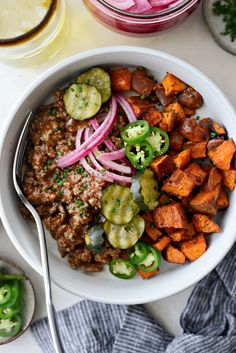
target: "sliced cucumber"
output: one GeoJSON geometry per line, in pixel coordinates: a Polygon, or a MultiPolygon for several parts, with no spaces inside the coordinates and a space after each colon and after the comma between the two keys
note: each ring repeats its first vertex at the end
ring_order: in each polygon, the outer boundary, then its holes
{"type": "Polygon", "coordinates": [[[65,106],[67,112],[73,119],[81,121],[92,117],[97,114],[101,107],[102,103],[101,95],[99,91],[94,87],[90,86],[86,84],[76,84],[74,83],[69,86],[65,93],[63,98],[65,106]]]}
{"type": "Polygon", "coordinates": [[[155,209],[158,205],[159,204],[158,197],[159,199],[158,183],[153,172],[149,169],[145,169],[144,172],[137,173],[133,178],[132,182],[131,189],[130,189],[133,195],[134,200],[138,205],[142,211],[151,211],[155,209]]]}
{"type": "Polygon", "coordinates": [[[112,223],[118,225],[126,224],[130,222],[135,215],[139,212],[139,206],[134,202],[132,193],[131,193],[129,188],[117,185],[112,185],[104,190],[102,198],[102,212],[106,219],[112,223]]]}
{"type": "Polygon", "coordinates": [[[115,225],[111,223],[107,220],[104,225],[104,230],[107,236],[107,238],[110,244],[115,248],[123,249],[127,249],[135,245],[136,243],[142,235],[144,231],[145,225],[144,219],[141,216],[137,215],[132,219],[132,221],[127,224],[123,225],[115,225]]]}
{"type": "Polygon", "coordinates": [[[97,88],[97,89],[101,94],[102,99],[102,103],[104,103],[108,101],[111,96],[111,83],[109,74],[104,70],[98,67],[95,67],[83,73],[77,78],[77,82],[80,83],[84,83],[97,88]]]}

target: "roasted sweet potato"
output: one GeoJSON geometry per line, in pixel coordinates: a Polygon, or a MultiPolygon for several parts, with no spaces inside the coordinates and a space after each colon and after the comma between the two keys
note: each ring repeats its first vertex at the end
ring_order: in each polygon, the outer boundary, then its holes
{"type": "Polygon", "coordinates": [[[147,121],[150,126],[153,127],[157,125],[162,119],[162,115],[161,114],[155,107],[152,107],[148,109],[148,110],[145,114],[143,118],[143,119],[147,121]]]}
{"type": "Polygon", "coordinates": [[[185,115],[188,116],[192,116],[196,114],[196,111],[194,109],[190,109],[186,107],[183,107],[185,115]]]}
{"type": "Polygon", "coordinates": [[[164,107],[169,105],[169,104],[173,102],[174,98],[175,97],[167,97],[165,94],[165,90],[163,86],[159,84],[156,84],[155,89],[156,96],[157,96],[160,102],[164,107]]]}
{"type": "Polygon", "coordinates": [[[164,236],[160,238],[153,246],[159,251],[163,251],[171,241],[171,238],[167,236],[164,236]]]}
{"type": "Polygon", "coordinates": [[[191,151],[187,149],[188,150],[184,150],[177,154],[172,157],[172,159],[176,167],[181,169],[185,167],[190,161],[191,157],[191,151]]]}
{"type": "Polygon", "coordinates": [[[165,107],[164,110],[166,112],[170,112],[172,111],[176,113],[177,117],[177,122],[185,118],[185,114],[184,110],[181,105],[177,102],[173,102],[175,103],[172,103],[165,107]]]}
{"type": "Polygon", "coordinates": [[[127,100],[130,104],[137,118],[141,118],[143,114],[147,112],[149,109],[150,108],[156,106],[147,99],[142,99],[138,96],[129,96],[128,95],[127,100]]]}
{"type": "Polygon", "coordinates": [[[177,120],[177,114],[173,111],[169,111],[171,112],[163,112],[162,115],[162,119],[160,123],[159,122],[159,127],[166,132],[168,132],[168,133],[172,131],[174,127],[175,123],[177,120]]]}
{"type": "Polygon", "coordinates": [[[147,279],[154,276],[155,275],[159,272],[159,268],[156,269],[151,272],[145,272],[140,269],[137,270],[139,274],[143,279],[147,279]]]}
{"type": "Polygon", "coordinates": [[[205,179],[207,174],[207,172],[202,169],[198,163],[193,162],[184,170],[192,179],[197,186],[201,185],[205,179]]]}
{"type": "Polygon", "coordinates": [[[224,142],[224,140],[220,138],[215,138],[217,139],[212,139],[208,141],[207,146],[207,150],[210,151],[214,149],[220,145],[224,142]]]}
{"type": "Polygon", "coordinates": [[[210,191],[214,190],[217,185],[220,184],[221,184],[222,179],[222,175],[218,168],[211,168],[206,179],[205,179],[204,183],[201,188],[201,191],[210,191]]]}
{"type": "Polygon", "coordinates": [[[194,226],[194,227],[198,233],[217,233],[221,232],[221,230],[219,226],[206,215],[202,214],[195,214],[192,218],[192,222],[194,226]]]}
{"type": "Polygon", "coordinates": [[[226,171],[222,170],[223,179],[222,181],[223,185],[229,189],[229,190],[233,190],[235,188],[236,182],[236,169],[230,168],[232,169],[230,169],[226,171]]]}
{"type": "Polygon", "coordinates": [[[165,93],[167,97],[176,95],[177,94],[183,91],[187,88],[187,85],[182,81],[172,74],[171,73],[167,73],[167,75],[163,78],[162,83],[163,86],[165,90],[165,93]]]}
{"type": "Polygon", "coordinates": [[[141,67],[137,67],[133,73],[132,76],[132,89],[140,95],[145,95],[143,96],[148,97],[154,89],[154,88],[156,84],[155,80],[148,77],[146,68],[141,67]]]}
{"type": "Polygon", "coordinates": [[[196,109],[202,106],[203,102],[202,96],[194,89],[191,87],[189,87],[183,91],[182,94],[179,95],[178,100],[181,105],[190,109],[196,109]]]}
{"type": "Polygon", "coordinates": [[[201,192],[191,199],[189,204],[193,210],[197,212],[211,215],[215,215],[217,211],[216,204],[218,198],[220,193],[220,184],[216,186],[214,190],[206,192],[201,192]]]}
{"type": "Polygon", "coordinates": [[[165,251],[165,256],[164,254],[166,261],[167,261],[171,263],[180,264],[184,264],[186,260],[186,258],[182,251],[181,251],[172,245],[169,244],[166,248],[165,251]]]}
{"type": "Polygon", "coordinates": [[[175,166],[170,156],[166,155],[155,158],[150,165],[151,169],[155,172],[156,175],[158,180],[160,181],[165,177],[169,175],[174,171],[175,167],[175,166]]]}
{"type": "Polygon", "coordinates": [[[176,151],[181,151],[183,143],[184,137],[176,130],[174,130],[170,133],[169,138],[170,148],[176,151]]]}
{"type": "Polygon", "coordinates": [[[144,218],[145,222],[145,231],[150,238],[154,241],[156,241],[162,234],[155,226],[153,219],[153,216],[151,212],[147,213],[145,213],[141,216],[144,218]]]}
{"type": "Polygon", "coordinates": [[[185,230],[178,230],[174,232],[169,234],[169,235],[172,240],[172,241],[177,242],[179,242],[185,239],[186,234],[185,230]]]}
{"type": "Polygon", "coordinates": [[[129,69],[127,68],[116,68],[110,70],[111,85],[113,90],[116,91],[127,91],[131,89],[131,73],[129,69]]]}
{"type": "Polygon", "coordinates": [[[230,139],[225,141],[220,145],[214,149],[208,152],[208,155],[216,167],[223,170],[228,170],[230,169],[230,165],[236,149],[234,140],[232,138],[230,139]]]}
{"type": "Polygon", "coordinates": [[[227,193],[223,187],[221,187],[220,193],[218,198],[217,201],[216,205],[218,210],[223,210],[227,208],[228,208],[229,204],[229,199],[227,193]]]}
{"type": "Polygon", "coordinates": [[[185,241],[181,243],[180,248],[181,250],[188,260],[193,261],[195,261],[196,260],[206,252],[207,246],[206,241],[203,234],[199,234],[198,236],[190,240],[185,241]]]}
{"type": "Polygon", "coordinates": [[[190,223],[189,222],[188,227],[185,231],[185,235],[186,239],[190,239],[196,235],[196,232],[194,227],[192,223],[190,223]]]}
{"type": "Polygon", "coordinates": [[[207,155],[207,143],[206,141],[203,141],[199,142],[192,144],[191,149],[191,157],[192,159],[205,158],[207,155]]]}
{"type": "Polygon", "coordinates": [[[210,131],[208,127],[204,127],[200,126],[194,118],[184,118],[179,124],[179,130],[180,134],[189,140],[193,142],[197,142],[206,141],[208,140],[210,135],[210,131]]]}
{"type": "Polygon", "coordinates": [[[181,229],[187,228],[188,224],[184,210],[181,204],[177,202],[174,202],[170,204],[157,207],[154,211],[154,222],[157,228],[166,228],[171,227],[181,229]]]}
{"type": "Polygon", "coordinates": [[[213,120],[212,127],[213,131],[216,132],[217,135],[226,135],[227,133],[226,129],[218,123],[214,121],[213,120]]]}
{"type": "Polygon", "coordinates": [[[165,181],[161,190],[165,192],[176,196],[180,198],[189,196],[195,186],[195,184],[193,180],[188,174],[183,171],[179,169],[177,169],[171,176],[170,178],[165,181]]]}

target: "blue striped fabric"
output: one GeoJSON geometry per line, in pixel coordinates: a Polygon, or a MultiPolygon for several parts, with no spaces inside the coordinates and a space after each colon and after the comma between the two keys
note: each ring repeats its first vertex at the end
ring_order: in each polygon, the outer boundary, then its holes
{"type": "MultiPolygon", "coordinates": [[[[170,336],[152,319],[143,306],[122,306],[101,304],[85,300],[58,313],[58,318],[62,339],[66,352],[73,353],[199,353],[236,353],[236,244],[221,264],[211,273],[197,284],[190,297],[187,305],[181,317],[182,334],[175,337],[170,336]]],[[[32,324],[31,331],[44,353],[54,353],[46,318],[32,324]]]]}

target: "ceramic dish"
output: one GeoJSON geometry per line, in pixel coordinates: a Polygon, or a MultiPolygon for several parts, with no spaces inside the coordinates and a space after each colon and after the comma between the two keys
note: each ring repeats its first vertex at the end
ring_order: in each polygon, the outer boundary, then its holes
{"type": "MultiPolygon", "coordinates": [[[[236,125],[235,112],[227,99],[216,85],[198,70],[185,62],[161,52],[145,48],[131,47],[111,47],[85,52],[69,58],[49,70],[33,83],[21,97],[11,112],[1,138],[1,153],[0,166],[2,175],[0,189],[1,199],[0,208],[1,218],[10,238],[18,250],[28,263],[38,272],[42,274],[37,233],[34,224],[23,219],[19,210],[19,204],[14,191],[11,178],[12,166],[12,161],[17,140],[28,111],[36,109],[50,94],[55,88],[60,87],[69,82],[78,74],[93,66],[134,66],[145,65],[154,75],[157,79],[163,77],[167,70],[191,85],[204,96],[204,104],[198,113],[203,116],[210,116],[215,120],[224,125],[232,138],[236,139],[236,125]]],[[[70,292],[89,299],[102,302],[124,304],[132,304],[149,302],[172,295],[194,284],[207,274],[222,260],[233,244],[236,238],[235,228],[236,224],[235,214],[236,210],[236,193],[232,192],[230,201],[231,205],[222,218],[217,221],[223,229],[222,233],[210,236],[208,251],[199,259],[193,263],[182,266],[168,264],[163,259],[160,273],[157,277],[147,281],[143,281],[138,278],[128,281],[123,281],[112,276],[107,270],[97,274],[89,274],[71,270],[67,263],[66,259],[61,259],[54,241],[48,236],[51,269],[53,282],[70,292]]]]}
{"type": "MultiPolygon", "coordinates": [[[[22,310],[22,327],[20,331],[16,336],[12,337],[0,337],[0,345],[2,345],[10,342],[14,340],[20,336],[27,330],[30,325],[34,315],[35,309],[35,296],[33,287],[30,280],[27,277],[27,280],[23,281],[23,294],[24,292],[22,306],[25,310],[22,310]]],[[[0,257],[0,268],[4,273],[25,274],[23,270],[18,266],[12,263],[4,258],[0,257]]]]}

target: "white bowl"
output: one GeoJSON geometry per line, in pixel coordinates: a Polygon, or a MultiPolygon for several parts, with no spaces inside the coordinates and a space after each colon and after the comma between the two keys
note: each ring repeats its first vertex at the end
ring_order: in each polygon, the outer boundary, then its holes
{"type": "MultiPolygon", "coordinates": [[[[76,55],[67,59],[49,70],[33,83],[20,98],[8,117],[8,123],[1,135],[1,150],[0,167],[1,173],[0,196],[0,207],[1,219],[12,242],[25,259],[37,272],[42,273],[41,268],[38,238],[34,224],[23,219],[19,210],[19,204],[12,183],[12,162],[15,148],[19,133],[29,110],[35,110],[48,96],[53,90],[74,78],[78,73],[91,67],[100,65],[135,66],[143,65],[153,72],[156,78],[160,80],[167,71],[174,74],[191,85],[204,96],[204,105],[199,111],[200,115],[209,116],[225,125],[231,137],[236,138],[236,118],[234,110],[228,100],[215,84],[199,71],[187,63],[164,53],[145,48],[133,47],[112,47],[93,50],[76,55]]],[[[206,253],[195,262],[180,266],[171,265],[163,261],[159,275],[155,278],[145,281],[137,277],[131,280],[126,281],[118,279],[108,273],[107,269],[101,273],[95,274],[88,274],[73,270],[68,265],[66,259],[61,259],[54,241],[48,235],[48,240],[50,255],[50,262],[53,282],[70,292],[92,300],[109,303],[127,304],[146,303],[172,295],[194,284],[206,275],[224,258],[236,239],[236,193],[231,193],[231,204],[228,210],[224,212],[219,220],[222,229],[222,233],[209,236],[209,247],[206,253]]]]}

